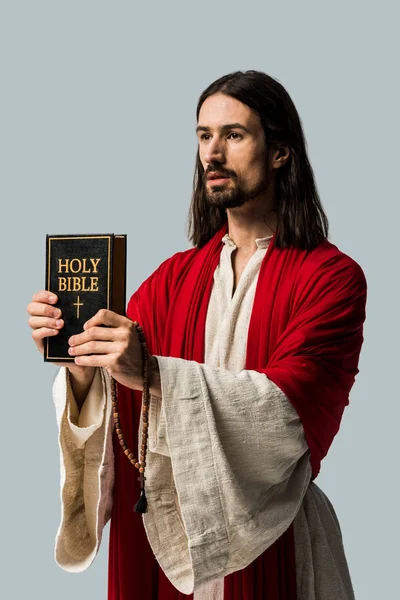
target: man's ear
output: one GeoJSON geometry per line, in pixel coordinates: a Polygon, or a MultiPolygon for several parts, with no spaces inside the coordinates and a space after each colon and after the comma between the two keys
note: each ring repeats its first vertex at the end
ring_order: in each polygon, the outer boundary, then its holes
{"type": "Polygon", "coordinates": [[[274,151],[272,157],[272,168],[279,168],[283,166],[288,160],[290,156],[290,150],[288,146],[278,146],[274,151]]]}

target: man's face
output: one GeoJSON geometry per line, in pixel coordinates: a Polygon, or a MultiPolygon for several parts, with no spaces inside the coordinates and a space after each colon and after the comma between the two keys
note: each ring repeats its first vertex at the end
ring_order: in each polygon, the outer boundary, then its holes
{"type": "Polygon", "coordinates": [[[267,168],[267,155],[264,132],[259,117],[248,106],[229,96],[218,93],[207,98],[202,105],[200,110],[197,129],[197,134],[199,146],[199,155],[204,171],[204,187],[206,196],[210,204],[226,208],[238,207],[266,191],[268,183],[267,168]]]}

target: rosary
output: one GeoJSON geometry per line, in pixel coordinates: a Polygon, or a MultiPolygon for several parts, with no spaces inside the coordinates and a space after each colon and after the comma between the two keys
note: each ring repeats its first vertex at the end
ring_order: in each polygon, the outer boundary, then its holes
{"type": "Polygon", "coordinates": [[[142,440],[140,456],[140,462],[135,457],[127,445],[121,429],[119,418],[118,405],[117,383],[114,378],[111,378],[111,394],[113,415],[116,433],[119,439],[119,442],[124,452],[131,464],[139,470],[140,476],[138,479],[140,482],[141,493],[139,498],[133,509],[136,512],[143,513],[147,512],[147,499],[145,493],[145,471],[148,436],[148,421],[150,401],[149,382],[149,367],[150,357],[142,327],[134,320],[134,323],[142,350],[143,368],[142,418],[142,440]]]}

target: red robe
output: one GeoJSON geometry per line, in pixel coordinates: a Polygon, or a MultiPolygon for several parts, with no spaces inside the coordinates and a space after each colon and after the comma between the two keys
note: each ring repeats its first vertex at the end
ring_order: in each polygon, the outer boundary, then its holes
{"type": "MultiPolygon", "coordinates": [[[[363,339],[367,287],[363,271],[357,263],[327,240],[311,251],[293,248],[279,249],[274,246],[275,234],[261,265],[248,332],[246,362],[246,369],[256,370],[263,373],[282,389],[299,414],[309,448],[313,479],[317,476],[322,458],[326,455],[336,433],[358,370],[358,362],[363,339]]],[[[128,304],[127,316],[143,325],[150,354],[176,357],[204,363],[205,323],[214,274],[223,245],[221,241],[227,230],[226,223],[202,249],[193,248],[176,254],[167,260],[141,285],[128,304]]],[[[132,511],[140,493],[138,472],[127,460],[114,433],[115,477],[109,551],[109,600],[175,600],[192,599],[193,595],[182,594],[171,584],[158,564],[149,545],[140,514],[132,511]]],[[[248,566],[225,577],[224,586],[224,600],[296,600],[296,572],[293,524],[283,535],[248,566]]],[[[119,405],[121,424],[129,448],[137,449],[142,393],[119,386],[119,405]]]]}

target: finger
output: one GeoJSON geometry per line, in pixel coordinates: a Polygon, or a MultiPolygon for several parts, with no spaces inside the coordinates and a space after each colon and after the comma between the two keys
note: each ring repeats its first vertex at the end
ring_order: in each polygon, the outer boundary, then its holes
{"type": "Polygon", "coordinates": [[[27,307],[27,312],[32,316],[43,316],[53,318],[60,318],[62,313],[60,309],[44,303],[42,302],[31,302],[27,307]]]}
{"type": "Polygon", "coordinates": [[[72,356],[79,356],[91,354],[101,354],[106,355],[117,352],[116,351],[115,343],[111,342],[97,341],[89,341],[89,342],[76,346],[70,347],[67,352],[72,356]]]}
{"type": "Polygon", "coordinates": [[[70,337],[68,341],[70,346],[77,346],[85,343],[92,340],[109,341],[115,341],[123,338],[123,331],[121,331],[121,328],[114,328],[94,327],[94,326],[79,334],[76,334],[70,337]]]}
{"type": "Polygon", "coordinates": [[[56,335],[60,332],[58,331],[60,330],[51,328],[44,327],[42,328],[36,329],[32,331],[32,336],[35,341],[42,339],[48,336],[56,335]]]}
{"type": "Polygon", "coordinates": [[[83,327],[85,330],[91,327],[99,326],[100,325],[104,325],[113,327],[117,327],[122,326],[125,322],[130,320],[112,311],[105,309],[100,309],[94,316],[85,323],[83,327]]]}
{"type": "Polygon", "coordinates": [[[52,318],[44,317],[31,316],[28,320],[28,324],[32,329],[36,329],[44,327],[54,329],[61,329],[65,322],[61,319],[56,319],[52,318]]]}
{"type": "Polygon", "coordinates": [[[46,303],[55,304],[58,300],[58,299],[57,295],[51,292],[45,290],[41,290],[33,295],[32,300],[32,302],[42,302],[46,303]]]}
{"type": "Polygon", "coordinates": [[[33,330],[32,334],[32,338],[33,338],[37,347],[42,354],[43,354],[44,348],[43,338],[54,336],[58,334],[60,330],[45,328],[46,327],[34,330],[33,330]]]}
{"type": "Polygon", "coordinates": [[[83,366],[102,367],[106,367],[109,365],[113,355],[91,354],[93,355],[87,356],[88,355],[83,356],[79,356],[75,357],[74,361],[76,365],[83,366]]]}

